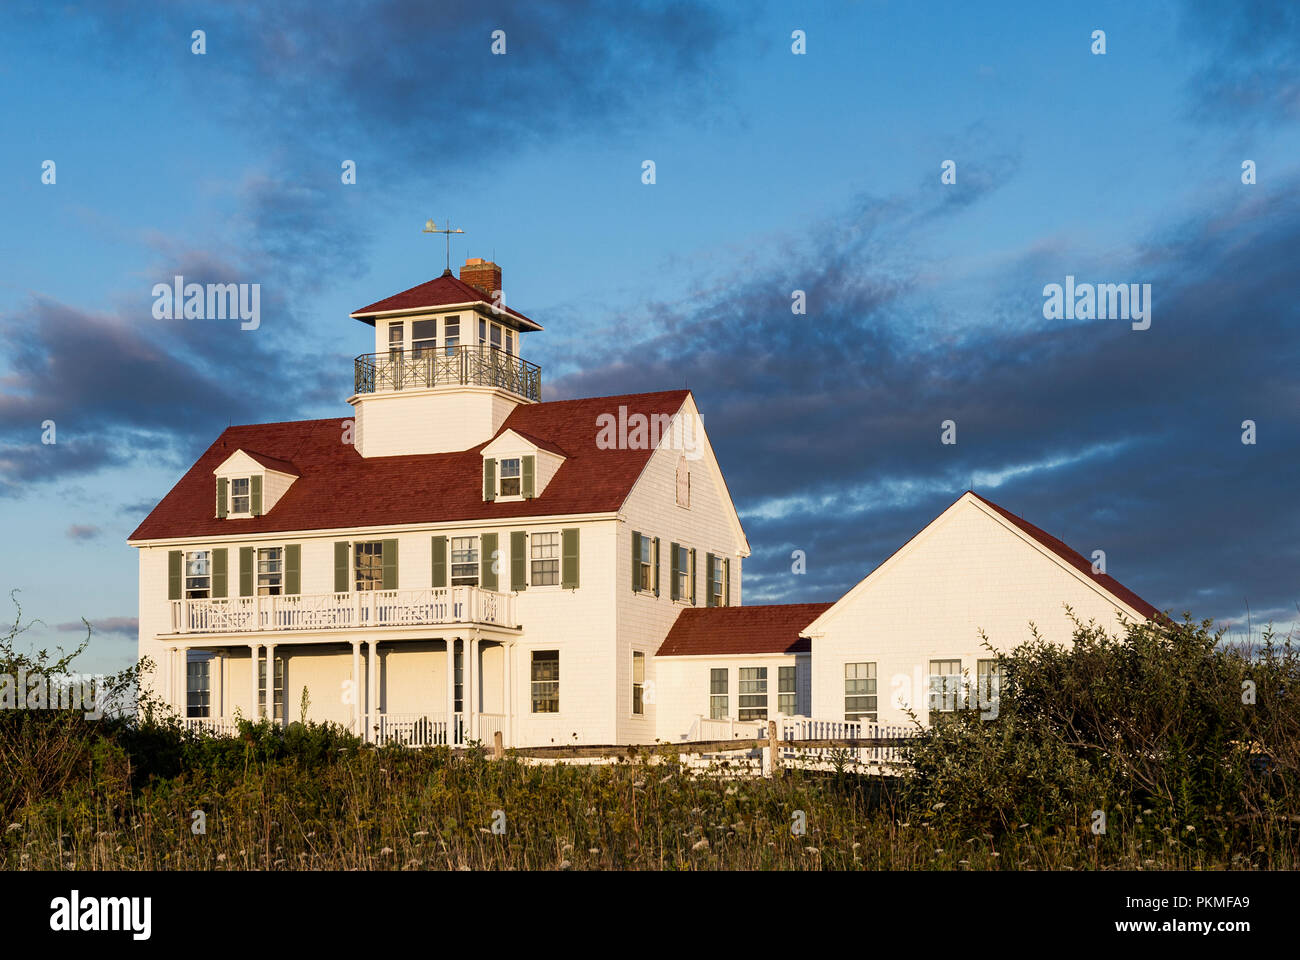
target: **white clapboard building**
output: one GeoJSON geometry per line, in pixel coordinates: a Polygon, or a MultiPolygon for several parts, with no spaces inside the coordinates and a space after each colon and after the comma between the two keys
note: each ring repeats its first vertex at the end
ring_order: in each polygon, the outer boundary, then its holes
{"type": "Polygon", "coordinates": [[[230,732],[238,717],[337,722],[373,740],[425,745],[502,740],[508,745],[644,743],[730,735],[777,716],[894,721],[918,695],[891,693],[889,677],[916,675],[929,691],[981,670],[980,628],[1005,648],[1025,638],[1029,620],[1068,641],[1063,604],[1097,618],[1152,615],[1147,605],[1052,537],[971,493],[964,496],[839,602],[742,607],[742,566],[750,548],[689,390],[542,402],[540,368],[522,358],[521,339],[542,326],[500,303],[501,268],[478,260],[351,314],[375,329],[375,352],[356,358],[349,417],[228,427],[128,538],[139,551],[139,653],[153,662],[150,688],[192,726],[230,732]]]}

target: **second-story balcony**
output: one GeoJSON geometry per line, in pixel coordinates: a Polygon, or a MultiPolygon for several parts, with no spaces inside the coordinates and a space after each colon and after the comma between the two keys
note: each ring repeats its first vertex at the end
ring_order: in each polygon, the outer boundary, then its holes
{"type": "Polygon", "coordinates": [[[236,634],[287,631],[365,630],[378,627],[413,627],[461,624],[516,628],[514,596],[471,586],[457,586],[419,590],[380,590],[322,594],[238,597],[217,599],[186,599],[169,601],[173,634],[236,634]]]}
{"type": "Polygon", "coordinates": [[[496,386],[532,401],[541,401],[541,367],[500,349],[485,345],[445,346],[418,351],[391,351],[387,353],[362,355],[355,358],[355,394],[364,394],[452,385],[496,386]]]}

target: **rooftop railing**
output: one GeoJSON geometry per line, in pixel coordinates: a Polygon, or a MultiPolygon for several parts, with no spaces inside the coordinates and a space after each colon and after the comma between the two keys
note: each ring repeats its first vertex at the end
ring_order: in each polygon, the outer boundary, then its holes
{"type": "Polygon", "coordinates": [[[355,394],[363,394],[452,385],[471,385],[497,387],[534,401],[541,401],[541,367],[502,350],[485,345],[458,345],[411,351],[391,351],[387,353],[361,355],[354,360],[355,394]]]}

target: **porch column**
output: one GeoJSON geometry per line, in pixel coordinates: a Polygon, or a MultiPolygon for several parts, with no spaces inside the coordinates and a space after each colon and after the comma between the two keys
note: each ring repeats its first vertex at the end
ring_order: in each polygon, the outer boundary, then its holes
{"type": "Polygon", "coordinates": [[[224,689],[223,667],[225,660],[225,651],[216,651],[209,661],[210,677],[210,697],[212,705],[209,716],[214,719],[224,717],[223,705],[224,689]]]}
{"type": "Polygon", "coordinates": [[[368,705],[366,732],[367,742],[375,742],[375,728],[378,722],[379,708],[378,703],[377,640],[372,638],[368,642],[368,669],[367,673],[368,705]]]}
{"type": "Polygon", "coordinates": [[[354,640],[352,644],[352,683],[353,711],[353,732],[359,737],[362,733],[361,710],[362,689],[360,671],[360,641],[354,640]]]}
{"type": "Polygon", "coordinates": [[[260,652],[260,644],[250,644],[250,722],[256,723],[259,717],[258,676],[258,663],[260,652]]]}
{"type": "Polygon", "coordinates": [[[273,725],[277,723],[274,712],[274,654],[275,646],[273,642],[268,642],[266,646],[265,703],[266,715],[273,725]]]}
{"type": "Polygon", "coordinates": [[[478,661],[479,641],[476,634],[466,642],[467,649],[465,656],[464,680],[465,688],[464,702],[466,718],[466,741],[478,739],[477,722],[478,661]]]}
{"type": "Polygon", "coordinates": [[[186,658],[180,648],[173,646],[171,650],[171,663],[173,683],[171,708],[181,717],[185,717],[185,704],[187,689],[187,677],[185,664],[186,658]]]}
{"type": "Polygon", "coordinates": [[[504,738],[506,746],[513,746],[513,714],[512,663],[514,651],[514,646],[513,642],[508,641],[503,644],[503,682],[504,686],[503,703],[505,717],[504,728],[504,738]]]}
{"type": "Polygon", "coordinates": [[[447,735],[447,746],[454,746],[455,736],[455,700],[454,693],[455,679],[454,675],[456,638],[448,638],[446,642],[447,652],[447,699],[446,703],[447,735]]]}

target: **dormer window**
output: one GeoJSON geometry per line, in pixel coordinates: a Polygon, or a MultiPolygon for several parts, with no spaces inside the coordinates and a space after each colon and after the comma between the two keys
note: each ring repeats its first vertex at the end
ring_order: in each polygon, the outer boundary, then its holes
{"type": "Polygon", "coordinates": [[[499,495],[503,497],[521,496],[521,458],[507,458],[500,461],[501,472],[500,476],[499,495]]]}
{"type": "Polygon", "coordinates": [[[231,496],[230,513],[235,514],[251,514],[251,478],[244,478],[235,478],[231,480],[231,496]]]}

